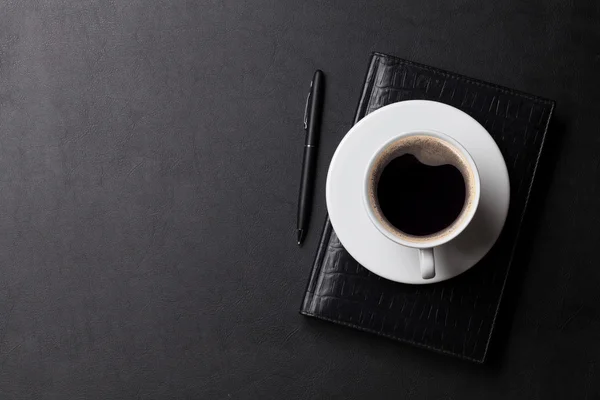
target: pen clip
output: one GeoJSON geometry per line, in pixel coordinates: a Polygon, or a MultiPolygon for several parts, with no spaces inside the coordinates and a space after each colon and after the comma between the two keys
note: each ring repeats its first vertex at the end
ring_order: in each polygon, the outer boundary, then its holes
{"type": "Polygon", "coordinates": [[[313,83],[311,80],[309,92],[306,99],[305,110],[304,115],[304,119],[303,123],[304,125],[304,129],[306,130],[308,126],[307,124],[308,122],[308,115],[309,101],[311,96],[313,83]]]}

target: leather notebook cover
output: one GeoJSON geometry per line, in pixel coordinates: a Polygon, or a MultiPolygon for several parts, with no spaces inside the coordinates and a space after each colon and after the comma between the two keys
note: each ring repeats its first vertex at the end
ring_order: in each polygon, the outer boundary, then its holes
{"type": "Polygon", "coordinates": [[[379,53],[373,53],[355,116],[355,123],[371,112],[388,104],[404,100],[424,99],[442,102],[464,111],[484,126],[498,144],[508,167],[511,187],[511,201],[508,216],[502,234],[490,252],[475,266],[465,273],[447,281],[428,285],[409,285],[393,282],[374,275],[357,263],[343,247],[327,219],[322,235],[300,312],[305,315],[318,318],[476,362],[484,362],[515,248],[551,115],[555,102],[456,74],[379,53]]]}

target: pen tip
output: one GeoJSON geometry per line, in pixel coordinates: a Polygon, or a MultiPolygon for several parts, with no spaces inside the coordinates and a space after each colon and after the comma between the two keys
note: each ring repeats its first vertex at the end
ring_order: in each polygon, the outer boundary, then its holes
{"type": "Polygon", "coordinates": [[[304,238],[304,231],[302,229],[298,229],[297,232],[297,239],[298,245],[301,245],[304,238]]]}

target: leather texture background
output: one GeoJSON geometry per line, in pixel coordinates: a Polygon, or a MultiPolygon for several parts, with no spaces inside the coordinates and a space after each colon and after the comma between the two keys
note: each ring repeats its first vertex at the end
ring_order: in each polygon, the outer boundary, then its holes
{"type": "Polygon", "coordinates": [[[0,0],[0,398],[5,399],[437,399],[597,399],[600,393],[600,269],[598,265],[600,173],[600,96],[599,3],[594,0],[419,1],[297,0],[0,0]],[[487,362],[481,366],[298,315],[325,217],[324,182],[330,157],[352,123],[369,55],[376,50],[554,99],[557,104],[529,209],[521,256],[515,258],[487,362]],[[316,68],[326,71],[327,85],[312,224],[302,249],[294,241],[298,183],[303,146],[302,118],[309,82],[316,68]]]}
{"type": "Polygon", "coordinates": [[[508,273],[511,265],[535,174],[555,104],[551,101],[380,53],[374,53],[369,66],[355,118],[355,123],[368,114],[384,106],[398,101],[420,99],[439,101],[461,109],[482,124],[498,144],[507,166],[511,184],[511,205],[502,234],[492,249],[477,266],[458,277],[438,284],[424,285],[407,285],[390,282],[371,273],[355,261],[345,249],[327,219],[301,309],[302,314],[327,320],[472,361],[483,362],[486,356],[508,273]]]}

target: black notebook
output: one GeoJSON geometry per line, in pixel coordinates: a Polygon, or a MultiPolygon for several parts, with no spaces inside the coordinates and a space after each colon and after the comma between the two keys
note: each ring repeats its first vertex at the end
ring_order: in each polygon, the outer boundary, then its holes
{"type": "Polygon", "coordinates": [[[353,260],[338,239],[327,218],[301,308],[302,314],[354,328],[443,353],[478,362],[484,362],[493,330],[496,317],[513,256],[545,137],[554,106],[552,101],[380,53],[373,53],[355,116],[355,123],[368,114],[388,104],[405,100],[422,99],[438,101],[455,107],[467,113],[484,126],[497,143],[504,157],[509,173],[511,188],[510,208],[502,234],[490,252],[476,265],[465,273],[444,282],[426,285],[406,285],[387,280],[371,273],[353,260]]]}

